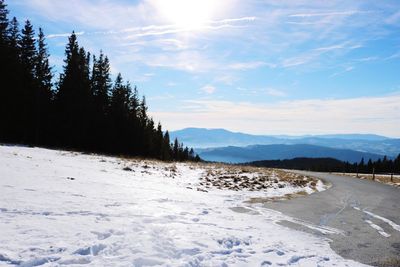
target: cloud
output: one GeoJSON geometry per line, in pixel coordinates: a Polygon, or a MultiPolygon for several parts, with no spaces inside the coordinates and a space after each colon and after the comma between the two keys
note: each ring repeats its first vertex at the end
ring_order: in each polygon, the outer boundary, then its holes
{"type": "Polygon", "coordinates": [[[398,137],[400,132],[400,91],[396,94],[379,97],[366,97],[343,99],[319,99],[284,101],[270,104],[257,104],[253,103],[209,100],[198,100],[186,101],[187,106],[174,112],[160,111],[155,111],[151,114],[158,120],[162,120],[168,129],[178,129],[191,126],[210,128],[225,128],[233,130],[262,134],[283,134],[350,133],[374,133],[398,137]]]}
{"type": "Polygon", "coordinates": [[[251,62],[242,62],[234,63],[229,65],[228,68],[235,70],[244,70],[255,69],[261,67],[267,66],[272,68],[276,66],[274,64],[270,64],[262,61],[253,61],[251,62]]]}
{"type": "Polygon", "coordinates": [[[362,47],[362,45],[358,44],[351,44],[348,42],[344,42],[346,43],[343,43],[335,45],[325,47],[321,47],[314,49],[315,51],[326,52],[338,50],[344,49],[349,50],[357,49],[362,47]]]}
{"type": "Polygon", "coordinates": [[[375,61],[380,59],[380,57],[374,56],[368,56],[370,57],[366,57],[358,59],[355,61],[362,62],[366,62],[375,61]]]}
{"type": "Polygon", "coordinates": [[[284,92],[284,91],[273,88],[268,88],[266,89],[265,90],[266,94],[271,95],[269,96],[280,97],[284,97],[288,95],[284,92]]]}
{"type": "Polygon", "coordinates": [[[133,80],[136,82],[147,82],[151,80],[156,74],[154,73],[145,73],[142,75],[138,76],[133,80]]]}
{"type": "MultiPolygon", "coordinates": [[[[50,34],[45,37],[48,39],[58,38],[62,37],[62,38],[71,36],[72,32],[68,33],[54,34],[50,34]]],[[[75,35],[80,36],[80,35],[84,35],[86,33],[83,31],[79,31],[81,32],[75,32],[75,35]]]]}
{"type": "Polygon", "coordinates": [[[344,67],[344,69],[340,71],[335,73],[330,76],[331,78],[334,77],[338,76],[347,72],[349,72],[355,69],[355,67],[353,66],[348,66],[344,67]]]}
{"type": "Polygon", "coordinates": [[[354,15],[359,14],[371,13],[371,11],[366,11],[354,10],[352,11],[337,11],[331,12],[313,13],[307,13],[293,14],[288,16],[291,17],[298,17],[302,18],[319,17],[325,17],[330,16],[328,17],[337,16],[350,16],[354,15]]]}
{"type": "Polygon", "coordinates": [[[207,85],[203,87],[202,86],[201,91],[207,94],[211,94],[215,93],[216,89],[217,88],[211,85],[207,85]]]}
{"type": "Polygon", "coordinates": [[[385,58],[385,60],[390,60],[400,58],[400,52],[397,52],[385,58]]]}
{"type": "Polygon", "coordinates": [[[234,84],[235,82],[239,81],[239,79],[238,75],[228,74],[224,73],[226,74],[218,75],[214,80],[215,82],[219,82],[230,86],[234,84]]]}
{"type": "MultiPolygon", "coordinates": [[[[43,17],[57,25],[62,22],[69,26],[85,29],[84,36],[85,43],[91,41],[97,52],[100,48],[113,54],[113,59],[123,49],[126,54],[130,53],[132,58],[138,57],[136,53],[144,54],[143,58],[155,58],[157,62],[146,64],[157,67],[177,69],[189,72],[210,72],[220,70],[247,71],[263,67],[304,68],[309,65],[328,68],[339,59],[335,58],[326,58],[324,64],[318,64],[325,55],[316,53],[343,50],[342,56],[351,50],[346,42],[350,42],[354,45],[364,45],[365,39],[359,42],[352,41],[354,30],[364,29],[366,38],[373,38],[379,31],[380,25],[384,24],[383,13],[368,11],[375,10],[373,5],[366,11],[364,5],[354,1],[323,3],[315,3],[304,1],[267,1],[262,3],[258,1],[242,1],[224,0],[223,13],[200,26],[197,32],[192,32],[187,28],[169,23],[161,18],[154,5],[154,0],[129,1],[87,0],[55,1],[49,0],[14,0],[20,5],[43,17]],[[195,54],[200,61],[188,63],[178,59],[177,64],[166,61],[177,56],[175,52],[189,50],[189,54],[195,54]],[[307,49],[316,49],[315,54],[303,52],[297,48],[307,43],[311,45],[307,49]],[[367,31],[372,16],[377,20],[377,27],[367,31]],[[245,61],[250,58],[256,58],[261,60],[245,61]],[[259,53],[257,57],[250,57],[254,53],[259,53]],[[219,55],[225,52],[230,54],[226,56],[219,55]],[[350,16],[352,20],[350,24],[347,20],[350,16]]],[[[70,34],[53,32],[48,38],[66,37],[70,34]]],[[[397,13],[390,15],[395,19],[397,13]]],[[[183,59],[186,55],[178,55],[183,59]]]]}
{"type": "Polygon", "coordinates": [[[397,27],[400,20],[400,11],[398,11],[394,13],[388,17],[385,21],[387,24],[397,25],[397,27]]]}
{"type": "MultiPolygon", "coordinates": [[[[152,36],[156,36],[169,35],[187,32],[192,32],[193,29],[182,27],[178,25],[172,24],[165,24],[161,25],[149,25],[138,27],[132,27],[114,30],[98,31],[87,32],[87,34],[92,35],[122,35],[124,39],[135,39],[143,37],[152,36]]],[[[196,28],[196,30],[220,30],[226,28],[239,28],[246,27],[247,24],[248,23],[253,21],[257,18],[253,17],[242,17],[238,18],[234,18],[211,21],[206,22],[205,24],[196,28]],[[245,22],[246,24],[240,24],[241,22],[245,22]]],[[[48,38],[52,38],[69,36],[71,33],[63,33],[59,34],[50,34],[48,38]]],[[[171,38],[172,39],[164,39],[164,41],[171,41],[179,45],[179,40],[171,38]]],[[[86,32],[81,32],[80,35],[82,35],[86,32]]]]}
{"type": "Polygon", "coordinates": [[[357,49],[363,46],[359,44],[353,44],[350,40],[342,43],[328,46],[318,47],[308,51],[302,53],[302,54],[289,58],[283,59],[279,66],[283,68],[290,68],[311,63],[316,62],[318,63],[318,59],[325,55],[329,55],[334,52],[336,53],[341,52],[339,53],[345,54],[352,50],[357,49]]]}

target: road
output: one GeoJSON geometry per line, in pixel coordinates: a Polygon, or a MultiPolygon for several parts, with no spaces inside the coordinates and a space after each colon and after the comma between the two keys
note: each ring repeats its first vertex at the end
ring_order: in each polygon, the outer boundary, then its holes
{"type": "MultiPolygon", "coordinates": [[[[344,234],[327,234],[327,238],[332,240],[331,245],[332,249],[345,258],[351,259],[374,266],[400,266],[400,189],[395,187],[368,180],[362,180],[355,178],[324,173],[305,172],[297,171],[303,174],[320,178],[330,183],[332,187],[325,191],[313,194],[307,197],[302,197],[284,201],[279,201],[265,204],[266,208],[273,209],[296,218],[318,225],[331,227],[342,230],[344,234]]],[[[302,230],[316,234],[322,234],[299,225],[284,221],[282,224],[295,229],[302,230]]]]}

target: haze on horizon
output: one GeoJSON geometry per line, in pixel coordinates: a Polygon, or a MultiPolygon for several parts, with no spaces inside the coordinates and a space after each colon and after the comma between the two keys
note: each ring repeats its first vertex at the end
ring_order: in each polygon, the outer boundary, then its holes
{"type": "Polygon", "coordinates": [[[213,128],[223,128],[235,131],[257,134],[287,134],[291,135],[351,133],[370,133],[400,138],[400,35],[400,2],[395,0],[375,1],[332,1],[326,2],[302,1],[174,0],[145,0],[139,1],[117,0],[73,0],[69,1],[53,0],[15,0],[7,2],[11,14],[21,21],[29,18],[35,26],[43,27],[47,36],[55,72],[61,70],[67,36],[74,30],[79,34],[79,43],[95,54],[101,49],[110,57],[113,74],[122,73],[146,95],[151,113],[155,120],[160,120],[167,129],[174,130],[190,127],[213,128]]]}

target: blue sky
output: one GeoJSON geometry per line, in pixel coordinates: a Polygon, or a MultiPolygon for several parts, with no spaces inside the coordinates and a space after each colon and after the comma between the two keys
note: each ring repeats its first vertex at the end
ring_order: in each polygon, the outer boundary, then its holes
{"type": "Polygon", "coordinates": [[[244,1],[232,0],[147,0],[139,1],[117,0],[7,0],[11,15],[22,21],[29,18],[36,27],[43,27],[47,35],[55,71],[60,70],[68,34],[74,29],[78,34],[80,44],[93,53],[97,53],[102,49],[111,59],[113,75],[119,72],[139,88],[140,92],[146,95],[152,116],[170,130],[188,127],[223,128],[250,133],[269,134],[375,133],[400,138],[400,4],[399,0],[389,1],[362,0],[357,1],[253,0],[244,1]]]}

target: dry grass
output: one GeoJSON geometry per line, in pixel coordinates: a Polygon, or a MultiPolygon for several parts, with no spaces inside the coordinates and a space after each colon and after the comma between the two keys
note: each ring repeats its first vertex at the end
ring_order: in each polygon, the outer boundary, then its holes
{"type": "Polygon", "coordinates": [[[261,168],[246,166],[220,164],[209,164],[201,166],[206,169],[205,176],[201,178],[200,185],[203,188],[207,190],[213,187],[223,190],[229,190],[238,191],[242,190],[257,191],[263,191],[272,188],[283,188],[289,185],[296,187],[304,187],[308,186],[316,188],[317,179],[276,169],[261,168]]]}
{"type": "MultiPolygon", "coordinates": [[[[204,174],[197,185],[190,186],[188,189],[192,189],[206,192],[212,188],[216,188],[222,190],[228,190],[239,191],[243,190],[254,191],[265,191],[272,188],[280,189],[289,186],[300,188],[304,188],[309,187],[315,191],[318,179],[277,169],[272,169],[247,166],[231,165],[219,163],[202,163],[186,162],[185,165],[192,169],[202,169],[204,174]]],[[[128,171],[145,173],[149,174],[157,169],[162,171],[164,176],[174,178],[180,175],[177,167],[177,163],[135,158],[120,157],[119,162],[123,170],[128,171]]],[[[289,195],[285,197],[286,199],[300,196],[308,193],[304,191],[293,195],[289,195]]]]}
{"type": "MultiPolygon", "coordinates": [[[[400,175],[393,175],[393,179],[392,181],[391,175],[387,175],[377,174],[375,176],[375,181],[382,183],[388,184],[393,186],[400,187],[400,175]]],[[[373,180],[373,175],[371,174],[358,174],[358,178],[356,173],[336,173],[339,175],[350,176],[356,178],[369,180],[373,180]]]]}
{"type": "Polygon", "coordinates": [[[386,267],[400,267],[400,259],[398,258],[394,259],[390,259],[386,260],[383,262],[376,263],[377,266],[386,267]]]}

